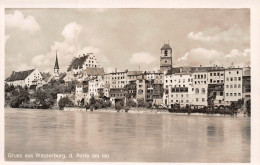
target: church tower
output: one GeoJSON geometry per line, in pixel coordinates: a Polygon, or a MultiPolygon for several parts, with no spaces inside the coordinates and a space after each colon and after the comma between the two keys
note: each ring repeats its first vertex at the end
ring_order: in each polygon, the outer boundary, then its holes
{"type": "Polygon", "coordinates": [[[167,71],[172,69],[172,49],[169,44],[168,42],[168,44],[164,44],[162,48],[161,47],[160,63],[160,71],[162,72],[167,71]]]}
{"type": "Polygon", "coordinates": [[[57,78],[59,77],[59,67],[57,55],[57,50],[56,53],[56,59],[54,69],[54,77],[57,78]]]}

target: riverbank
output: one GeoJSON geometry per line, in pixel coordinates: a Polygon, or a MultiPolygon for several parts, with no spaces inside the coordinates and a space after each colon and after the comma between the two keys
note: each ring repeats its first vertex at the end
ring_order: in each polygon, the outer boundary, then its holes
{"type": "MultiPolygon", "coordinates": [[[[122,113],[139,114],[163,114],[178,115],[182,115],[199,116],[232,116],[232,115],[226,114],[216,114],[198,113],[186,113],[174,112],[170,112],[166,109],[151,109],[136,107],[132,108],[131,108],[127,111],[127,113],[125,109],[117,110],[113,109],[115,108],[111,108],[101,109],[93,110],[93,112],[103,112],[118,113],[122,113]]],[[[68,107],[64,108],[64,111],[87,111],[91,112],[91,110],[90,109],[86,110],[85,108],[77,107],[68,107]]],[[[237,115],[233,115],[233,116],[247,117],[247,115],[243,113],[237,113],[237,115]]]]}
{"type": "MultiPolygon", "coordinates": [[[[93,112],[97,112],[112,113],[120,113],[139,114],[166,114],[173,115],[177,115],[200,116],[232,116],[232,115],[226,114],[216,114],[198,113],[186,113],[174,112],[170,112],[166,109],[150,109],[137,107],[131,108],[126,112],[125,109],[117,110],[114,109],[116,108],[109,107],[111,108],[93,110],[93,112]]],[[[49,111],[53,110],[57,111],[72,111],[76,112],[80,111],[91,112],[91,110],[90,109],[86,110],[86,108],[80,107],[66,107],[62,110],[61,110],[57,107],[53,107],[52,109],[33,109],[17,108],[5,107],[5,109],[11,109],[30,110],[35,111],[40,110],[49,111]]],[[[237,115],[233,115],[233,116],[246,117],[248,117],[247,114],[241,113],[237,113],[237,115]]]]}

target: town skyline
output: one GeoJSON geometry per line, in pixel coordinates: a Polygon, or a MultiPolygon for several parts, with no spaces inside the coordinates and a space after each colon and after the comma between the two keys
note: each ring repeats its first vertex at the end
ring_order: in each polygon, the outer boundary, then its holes
{"type": "Polygon", "coordinates": [[[126,69],[133,70],[138,70],[140,65],[142,70],[159,70],[160,49],[164,43],[169,43],[173,49],[173,66],[183,66],[187,65],[192,66],[209,66],[210,63],[226,67],[232,64],[242,67],[250,64],[250,37],[249,33],[250,23],[250,12],[246,9],[57,9],[39,9],[35,10],[25,9],[20,10],[14,9],[6,9],[6,34],[5,77],[8,77],[12,71],[16,71],[37,68],[43,72],[51,72],[52,74],[57,50],[61,72],[65,72],[73,57],[78,57],[79,53],[86,53],[90,52],[94,53],[105,72],[113,72],[115,67],[122,71],[126,69]],[[58,17],[65,14],[65,18],[58,17]],[[53,15],[53,18],[49,18],[48,15],[53,15]],[[18,21],[21,26],[17,26],[18,21]],[[40,41],[37,44],[36,39],[40,41]]]}

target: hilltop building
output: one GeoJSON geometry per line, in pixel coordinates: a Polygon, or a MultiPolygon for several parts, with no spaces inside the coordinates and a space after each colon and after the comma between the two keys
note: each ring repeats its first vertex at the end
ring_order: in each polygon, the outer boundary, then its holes
{"type": "Polygon", "coordinates": [[[104,72],[104,69],[100,67],[97,60],[93,54],[94,53],[87,53],[89,54],[84,54],[79,56],[79,57],[73,59],[67,70],[67,77],[66,75],[65,81],[71,81],[75,79],[82,81],[89,77],[89,72],[95,72],[94,70],[98,70],[97,72],[100,72],[102,69],[104,72]],[[91,68],[93,69],[90,69],[91,68]]]}
{"type": "Polygon", "coordinates": [[[38,69],[30,69],[32,70],[19,71],[17,72],[13,71],[11,75],[4,81],[9,85],[19,86],[23,87],[27,86],[28,88],[32,88],[42,86],[43,84],[42,76],[38,69]]]}

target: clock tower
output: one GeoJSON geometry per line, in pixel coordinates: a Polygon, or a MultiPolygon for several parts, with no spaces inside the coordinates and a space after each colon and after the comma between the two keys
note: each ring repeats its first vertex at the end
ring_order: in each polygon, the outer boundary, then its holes
{"type": "Polygon", "coordinates": [[[162,48],[161,47],[160,63],[160,71],[162,72],[167,71],[172,69],[172,49],[169,44],[164,44],[162,48]]]}

